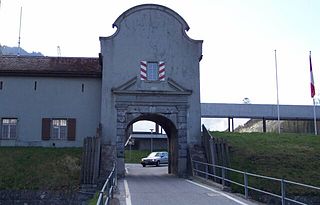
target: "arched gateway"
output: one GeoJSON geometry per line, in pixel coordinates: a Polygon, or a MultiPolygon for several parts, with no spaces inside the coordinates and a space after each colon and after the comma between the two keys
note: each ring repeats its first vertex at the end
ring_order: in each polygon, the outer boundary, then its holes
{"type": "Polygon", "coordinates": [[[169,8],[158,5],[148,4],[134,7],[121,14],[113,25],[117,30],[115,34],[109,37],[100,37],[101,47],[101,56],[103,68],[102,83],[101,117],[102,133],[102,140],[101,171],[106,170],[110,164],[111,159],[116,160],[119,174],[124,175],[124,146],[128,128],[135,122],[141,120],[151,120],[162,126],[168,135],[169,143],[169,172],[181,176],[185,176],[187,172],[187,157],[188,147],[200,143],[200,97],[199,64],[202,54],[202,41],[192,40],[185,34],[189,27],[182,17],[169,8]]]}

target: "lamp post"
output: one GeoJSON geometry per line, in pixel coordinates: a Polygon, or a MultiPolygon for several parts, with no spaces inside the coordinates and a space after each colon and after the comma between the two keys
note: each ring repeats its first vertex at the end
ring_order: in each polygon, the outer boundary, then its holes
{"type": "Polygon", "coordinates": [[[150,147],[152,153],[153,151],[153,140],[152,136],[153,132],[153,129],[150,129],[151,133],[150,142],[150,147]]]}
{"type": "Polygon", "coordinates": [[[130,137],[128,144],[129,144],[130,152],[129,151],[130,155],[130,162],[132,158],[132,145],[134,145],[134,139],[133,139],[130,137]]]}

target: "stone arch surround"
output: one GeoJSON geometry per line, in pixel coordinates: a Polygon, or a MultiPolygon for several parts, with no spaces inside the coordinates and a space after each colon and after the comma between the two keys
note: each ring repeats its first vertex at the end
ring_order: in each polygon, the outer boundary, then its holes
{"type": "Polygon", "coordinates": [[[116,151],[119,174],[121,175],[121,170],[124,170],[124,147],[126,136],[126,131],[129,126],[135,122],[141,120],[149,120],[158,123],[166,132],[168,136],[169,142],[169,163],[168,172],[174,174],[178,176],[186,176],[187,172],[187,105],[151,105],[117,105],[116,108],[117,112],[116,151]]]}

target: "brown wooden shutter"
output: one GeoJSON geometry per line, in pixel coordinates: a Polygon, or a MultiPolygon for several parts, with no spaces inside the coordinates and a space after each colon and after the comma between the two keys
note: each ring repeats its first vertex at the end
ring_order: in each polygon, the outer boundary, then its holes
{"type": "Polygon", "coordinates": [[[50,139],[50,135],[51,119],[49,118],[43,118],[42,121],[42,140],[48,140],[50,139]]]}
{"type": "Polygon", "coordinates": [[[68,135],[67,138],[69,141],[75,141],[76,135],[76,119],[72,118],[70,119],[68,119],[67,122],[68,129],[67,130],[68,135]]]}
{"type": "Polygon", "coordinates": [[[3,127],[2,122],[2,118],[0,118],[0,139],[4,138],[2,135],[2,125],[3,127]]]}

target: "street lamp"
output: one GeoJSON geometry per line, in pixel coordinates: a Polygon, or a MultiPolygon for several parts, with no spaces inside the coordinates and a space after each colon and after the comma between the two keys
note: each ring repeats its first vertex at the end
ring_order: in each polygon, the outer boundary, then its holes
{"type": "Polygon", "coordinates": [[[150,147],[152,153],[153,151],[153,140],[152,136],[153,132],[153,129],[150,129],[151,133],[150,140],[150,147]]]}

